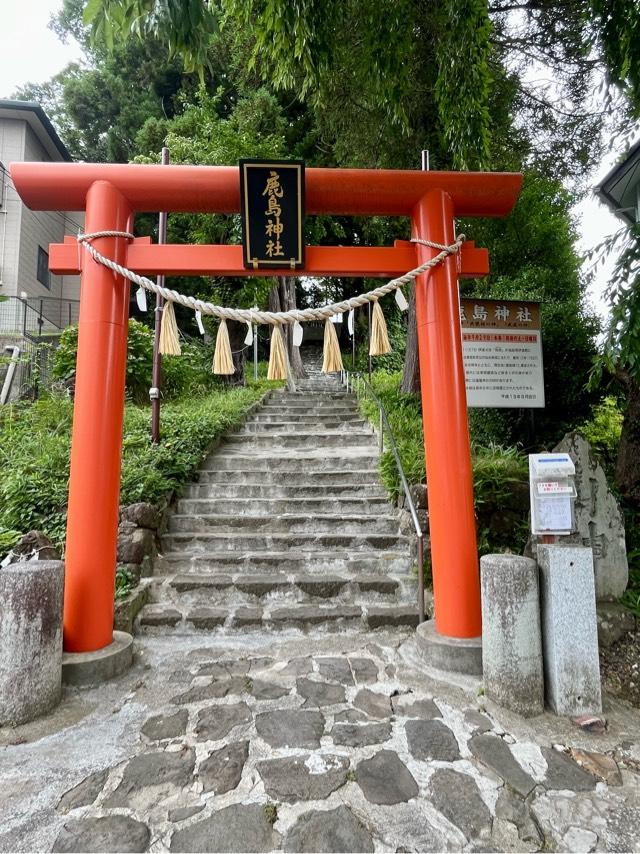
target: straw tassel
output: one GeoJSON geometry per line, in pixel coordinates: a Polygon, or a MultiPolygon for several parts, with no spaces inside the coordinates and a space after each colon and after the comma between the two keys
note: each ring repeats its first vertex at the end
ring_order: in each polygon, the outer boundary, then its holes
{"type": "Polygon", "coordinates": [[[391,350],[384,314],[377,299],[373,305],[370,345],[369,355],[374,356],[388,354],[391,350]]]}
{"type": "Polygon", "coordinates": [[[274,324],[271,336],[269,364],[267,378],[270,380],[287,380],[287,362],[284,344],[280,326],[276,324],[274,324]]]}
{"type": "Polygon", "coordinates": [[[328,318],[325,323],[322,373],[328,373],[339,372],[343,370],[343,365],[341,353],[334,323],[328,318]]]}
{"type": "Polygon", "coordinates": [[[159,345],[159,350],[162,355],[181,355],[181,348],[178,335],[178,330],[173,303],[170,299],[165,303],[162,315],[159,345]]]}
{"type": "Polygon", "coordinates": [[[232,356],[228,331],[226,320],[223,318],[220,323],[217,334],[212,369],[213,373],[219,375],[231,375],[235,373],[235,369],[232,356]]]}

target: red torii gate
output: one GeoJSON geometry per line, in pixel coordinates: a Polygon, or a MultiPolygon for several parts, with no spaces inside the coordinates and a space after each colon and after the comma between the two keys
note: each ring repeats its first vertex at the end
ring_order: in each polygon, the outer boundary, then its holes
{"type": "MultiPolygon", "coordinates": [[[[64,643],[67,652],[90,652],[109,646],[112,637],[129,291],[128,281],[96,262],[70,237],[50,247],[50,269],[54,274],[82,274],[65,568],[64,643]]],[[[479,637],[481,630],[479,580],[457,279],[488,274],[488,252],[465,242],[458,258],[451,257],[416,281],[416,308],[426,460],[436,628],[439,635],[459,639],[479,637]]],[[[11,177],[23,201],[33,210],[86,210],[86,232],[132,231],[135,212],[199,212],[231,214],[240,212],[239,169],[228,167],[74,164],[21,162],[10,165],[11,177]]],[[[454,243],[454,217],[504,216],[512,209],[521,187],[521,175],[510,173],[468,173],[310,168],[306,170],[306,214],[411,216],[413,236],[442,244],[454,243]]],[[[204,246],[152,245],[150,239],[100,238],[93,243],[100,252],[139,274],[210,274],[234,276],[265,275],[265,271],[244,269],[241,246],[204,246]]],[[[395,277],[433,257],[438,250],[398,240],[393,247],[307,247],[305,268],[294,271],[297,276],[340,276],[395,277]]],[[[269,271],[270,275],[291,275],[291,269],[269,271]]]]}

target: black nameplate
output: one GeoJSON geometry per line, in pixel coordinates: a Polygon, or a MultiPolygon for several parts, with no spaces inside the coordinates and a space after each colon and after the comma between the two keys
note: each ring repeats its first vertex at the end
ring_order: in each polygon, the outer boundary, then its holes
{"type": "Polygon", "coordinates": [[[243,259],[245,268],[285,268],[294,269],[304,267],[304,161],[289,161],[244,159],[239,161],[243,242],[243,259]]]}

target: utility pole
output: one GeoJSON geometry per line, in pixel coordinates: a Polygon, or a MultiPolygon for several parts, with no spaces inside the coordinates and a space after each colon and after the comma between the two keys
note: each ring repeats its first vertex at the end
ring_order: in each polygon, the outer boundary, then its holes
{"type": "MultiPolygon", "coordinates": [[[[151,435],[152,443],[157,444],[160,440],[160,396],[161,374],[161,361],[162,357],[159,348],[162,313],[164,305],[164,298],[157,293],[156,298],[152,376],[152,386],[150,390],[151,410],[151,435]]],[[[158,244],[166,244],[167,232],[167,212],[159,212],[158,244]]],[[[170,155],[168,147],[162,147],[161,165],[169,165],[170,155]]],[[[165,283],[165,276],[160,274],[157,278],[158,286],[163,287],[165,283]]]]}

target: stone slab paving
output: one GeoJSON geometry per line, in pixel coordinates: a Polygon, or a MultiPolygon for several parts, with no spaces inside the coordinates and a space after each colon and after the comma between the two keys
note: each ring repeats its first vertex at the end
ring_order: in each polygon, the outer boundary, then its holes
{"type": "Polygon", "coordinates": [[[489,704],[472,681],[441,682],[420,667],[410,630],[355,636],[328,635],[217,639],[148,637],[136,640],[136,664],[126,676],[94,689],[66,689],[61,707],[47,718],[13,730],[0,730],[0,851],[148,851],[152,852],[319,851],[640,851],[640,714],[624,704],[607,702],[608,731],[603,736],[581,732],[568,720],[547,715],[526,721],[489,704]]]}

